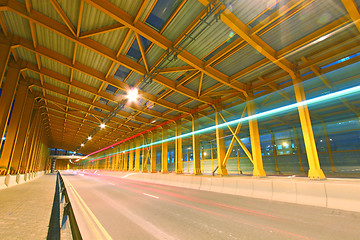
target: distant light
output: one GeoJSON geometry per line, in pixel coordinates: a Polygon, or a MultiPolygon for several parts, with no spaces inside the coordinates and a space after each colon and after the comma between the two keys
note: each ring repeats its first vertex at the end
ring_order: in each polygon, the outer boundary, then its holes
{"type": "Polygon", "coordinates": [[[186,148],[190,150],[191,150],[191,147],[186,148]]]}
{"type": "Polygon", "coordinates": [[[204,156],[208,155],[206,154],[208,153],[204,152],[204,156]]]}
{"type": "Polygon", "coordinates": [[[6,140],[6,137],[2,137],[2,140],[6,140]]]}
{"type": "Polygon", "coordinates": [[[320,141],[321,142],[323,142],[322,138],[320,141]]]}
{"type": "Polygon", "coordinates": [[[73,154],[76,154],[76,151],[74,151],[73,154]]]}
{"type": "Polygon", "coordinates": [[[150,123],[155,123],[157,121],[155,120],[154,120],[150,123]]]}
{"type": "Polygon", "coordinates": [[[90,140],[93,138],[90,136],[89,135],[87,139],[90,140]]]}
{"type": "Polygon", "coordinates": [[[324,36],[323,36],[318,39],[317,38],[317,42],[323,41],[324,40],[328,38],[328,36],[326,35],[324,36]]]}
{"type": "Polygon", "coordinates": [[[134,89],[129,90],[127,96],[127,97],[130,102],[135,101],[137,100],[138,96],[138,89],[136,88],[132,88],[134,89]]]}
{"type": "Polygon", "coordinates": [[[82,143],[81,146],[82,147],[85,145],[82,143]]]}
{"type": "Polygon", "coordinates": [[[100,126],[101,129],[104,129],[106,127],[105,123],[101,123],[100,126]]]}
{"type": "Polygon", "coordinates": [[[284,143],[282,144],[284,147],[288,147],[290,145],[286,142],[282,142],[284,143]]]}
{"type": "Polygon", "coordinates": [[[334,139],[330,138],[329,140],[332,141],[334,139]]]}

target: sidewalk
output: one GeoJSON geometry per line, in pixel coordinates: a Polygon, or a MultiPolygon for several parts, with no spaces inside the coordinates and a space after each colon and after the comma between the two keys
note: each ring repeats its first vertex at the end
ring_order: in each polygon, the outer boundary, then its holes
{"type": "Polygon", "coordinates": [[[30,182],[0,190],[0,219],[1,239],[46,239],[48,232],[49,221],[51,215],[54,197],[56,180],[56,174],[46,174],[30,182]]]}

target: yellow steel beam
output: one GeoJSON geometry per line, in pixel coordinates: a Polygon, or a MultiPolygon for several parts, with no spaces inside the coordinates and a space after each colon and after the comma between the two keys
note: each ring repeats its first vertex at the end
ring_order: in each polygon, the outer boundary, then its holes
{"type": "MultiPolygon", "coordinates": [[[[200,136],[197,134],[192,134],[192,141],[193,159],[193,172],[196,176],[197,175],[201,174],[200,157],[200,136]]],[[[192,114],[192,130],[193,132],[198,130],[199,128],[199,114],[195,113],[196,114],[192,114]]],[[[189,158],[186,160],[189,161],[189,158]]]]}
{"type": "Polygon", "coordinates": [[[79,37],[82,38],[86,38],[101,34],[107,33],[113,31],[121,29],[124,29],[125,27],[124,25],[120,23],[116,23],[111,25],[102,27],[95,29],[84,32],[81,33],[79,37]]]}
{"type": "MultiPolygon", "coordinates": [[[[167,39],[162,35],[150,27],[143,23],[138,21],[134,23],[133,17],[115,5],[107,1],[101,0],[85,0],[86,2],[112,18],[128,27],[139,34],[143,36],[160,47],[164,49],[170,48],[174,45],[171,41],[167,39]]],[[[185,50],[184,50],[177,56],[182,60],[192,66],[198,70],[203,72],[209,76],[222,83],[230,87],[242,92],[246,95],[246,91],[240,87],[230,84],[227,76],[214,68],[209,66],[207,67],[203,67],[203,62],[185,50]]]]}
{"type": "Polygon", "coordinates": [[[60,5],[57,1],[58,0],[50,0],[51,3],[55,9],[58,14],[59,14],[61,18],[64,22],[68,28],[72,33],[75,37],[76,35],[76,30],[75,28],[66,14],[63,10],[60,5]]]}
{"type": "MultiPolygon", "coordinates": [[[[161,163],[161,173],[168,173],[168,142],[163,142],[161,143],[162,149],[162,153],[161,158],[162,156],[161,163]]],[[[168,137],[168,131],[167,127],[163,126],[162,129],[162,140],[166,140],[168,137]]]]}
{"type": "Polygon", "coordinates": [[[360,32],[360,13],[355,1],[353,0],[342,0],[342,2],[349,14],[355,25],[360,32]]]}
{"type": "MultiPolygon", "coordinates": [[[[8,5],[8,9],[13,12],[50,30],[70,40],[77,44],[87,48],[116,63],[123,65],[128,68],[142,75],[146,74],[146,70],[143,66],[136,62],[126,57],[121,55],[115,56],[115,52],[112,50],[88,38],[84,39],[78,38],[71,33],[64,29],[64,25],[34,10],[29,13],[26,12],[23,5],[15,0],[9,0],[8,5]]],[[[205,103],[209,103],[206,99],[198,98],[196,92],[182,86],[176,87],[175,83],[161,75],[156,75],[153,80],[169,88],[186,96],[205,103]]],[[[155,30],[150,29],[158,34],[155,30]]],[[[148,27],[144,23],[144,26],[148,27]]],[[[128,24],[123,24],[126,26],[128,24]]],[[[100,74],[103,76],[103,73],[100,74]]]]}

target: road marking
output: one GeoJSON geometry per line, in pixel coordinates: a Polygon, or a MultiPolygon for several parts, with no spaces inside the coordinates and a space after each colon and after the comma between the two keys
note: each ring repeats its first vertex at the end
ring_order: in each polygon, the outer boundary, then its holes
{"type": "Polygon", "coordinates": [[[158,199],[159,197],[152,195],[144,193],[141,194],[154,198],[158,199]]]}
{"type": "MultiPolygon", "coordinates": [[[[84,213],[86,213],[90,216],[92,221],[94,222],[105,238],[105,239],[110,240],[112,240],[111,236],[109,234],[105,229],[100,222],[89,208],[81,197],[77,192],[68,179],[64,178],[63,178],[66,182],[69,187],[68,192],[69,190],[72,191],[74,194],[75,198],[77,198],[81,204],[78,205],[82,208],[82,209],[84,213]],[[84,211],[85,209],[86,211],[86,212],[84,211]]],[[[100,234],[96,232],[96,235],[100,234]]],[[[86,218],[89,218],[87,215],[86,218]]],[[[94,230],[96,229],[91,229],[94,230]]],[[[93,225],[92,223],[91,225],[93,225]]]]}
{"type": "Polygon", "coordinates": [[[83,176],[85,175],[80,173],[80,174],[78,175],[83,176]]]}
{"type": "Polygon", "coordinates": [[[128,174],[120,178],[127,178],[127,177],[135,174],[137,173],[132,173],[128,174]]]}

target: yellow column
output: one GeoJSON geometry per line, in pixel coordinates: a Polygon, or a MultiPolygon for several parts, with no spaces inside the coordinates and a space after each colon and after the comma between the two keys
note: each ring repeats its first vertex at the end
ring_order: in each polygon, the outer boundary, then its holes
{"type": "MultiPolygon", "coordinates": [[[[130,150],[129,155],[129,171],[133,171],[134,169],[133,170],[134,166],[133,164],[134,162],[134,150],[130,150]]],[[[132,140],[133,141],[129,142],[129,149],[132,149],[135,145],[134,141],[132,140]]]]}
{"type": "MultiPolygon", "coordinates": [[[[200,138],[199,134],[195,135],[196,134],[192,134],[193,161],[193,173],[196,175],[203,174],[201,173],[200,154],[200,138]]],[[[199,120],[198,122],[199,115],[200,114],[196,113],[192,115],[192,130],[193,132],[199,129],[199,120]]]]}
{"type": "MultiPolygon", "coordinates": [[[[151,150],[150,165],[150,171],[151,173],[155,173],[157,172],[156,167],[156,147],[155,145],[151,145],[150,150],[151,150]]],[[[151,142],[152,144],[157,140],[155,140],[156,138],[155,137],[156,131],[153,131],[151,137],[151,142]]]]}
{"type": "MultiPolygon", "coordinates": [[[[227,166],[223,164],[223,160],[224,162],[226,152],[225,149],[224,132],[222,128],[216,127],[216,138],[217,150],[218,174],[219,175],[227,176],[228,174],[226,167],[227,166]]],[[[221,111],[221,106],[219,105],[216,106],[215,115],[215,123],[217,127],[220,123],[221,125],[221,119],[219,115],[219,111],[221,111]]]]}
{"type": "MultiPolygon", "coordinates": [[[[307,155],[309,167],[308,177],[314,179],[324,179],[326,178],[321,168],[316,147],[311,121],[309,111],[307,105],[303,105],[298,107],[298,111],[301,125],[303,134],[304,141],[307,155]]],[[[302,102],[306,100],[304,89],[301,80],[299,76],[298,76],[293,79],[293,81],[295,94],[297,102],[302,102]]]]}
{"type": "MultiPolygon", "coordinates": [[[[145,148],[143,147],[142,150],[143,154],[142,159],[142,172],[144,173],[148,172],[147,167],[148,160],[149,156],[149,149],[150,149],[149,147],[145,148]]],[[[145,137],[143,134],[143,146],[146,144],[145,137]]]]}
{"type": "Polygon", "coordinates": [[[7,66],[10,55],[11,45],[9,41],[4,42],[0,41],[0,88],[5,74],[5,70],[7,66]]]}
{"type": "MultiPolygon", "coordinates": [[[[261,152],[260,138],[259,134],[258,125],[257,119],[251,119],[253,120],[249,120],[249,127],[251,144],[254,170],[253,168],[253,175],[261,177],[266,176],[266,174],[263,168],[263,162],[261,152]]],[[[252,116],[252,115],[256,114],[255,106],[255,102],[254,102],[252,93],[249,93],[247,101],[247,104],[248,116],[252,116]]]]}
{"type": "Polygon", "coordinates": [[[17,90],[16,96],[11,118],[10,117],[10,122],[7,129],[7,134],[6,139],[3,150],[0,160],[0,168],[3,167],[7,169],[6,174],[13,174],[16,169],[11,169],[11,162],[17,140],[20,127],[20,123],[21,121],[26,100],[28,91],[28,85],[24,83],[18,85],[19,86],[17,90]]]}
{"type": "Polygon", "coordinates": [[[124,149],[125,151],[123,161],[123,169],[124,171],[128,171],[128,159],[129,155],[128,150],[130,147],[128,141],[126,144],[125,142],[124,149]]]}
{"type": "Polygon", "coordinates": [[[270,129],[271,138],[273,149],[273,154],[275,165],[275,171],[278,172],[279,172],[279,170],[277,162],[277,147],[275,143],[275,138],[273,133],[270,129]]]}
{"type": "Polygon", "coordinates": [[[141,148],[139,148],[141,144],[141,138],[138,137],[135,141],[136,145],[135,156],[135,167],[134,171],[137,172],[141,171],[140,170],[140,156],[141,148]]]}
{"type": "MultiPolygon", "coordinates": [[[[168,173],[168,144],[167,142],[163,142],[162,145],[162,159],[161,172],[164,173],[168,173]]],[[[167,138],[167,129],[164,127],[163,126],[162,133],[162,140],[166,140],[167,138]]]]}
{"type": "Polygon", "coordinates": [[[14,67],[12,66],[8,68],[6,76],[6,80],[3,85],[2,89],[2,93],[0,97],[0,147],[2,144],[2,138],[4,137],[7,124],[11,108],[15,94],[17,85],[18,83],[20,71],[20,67],[14,67]]]}
{"type": "Polygon", "coordinates": [[[31,166],[32,161],[33,157],[32,159],[33,152],[35,151],[36,142],[38,131],[40,120],[40,110],[38,109],[32,123],[32,129],[31,134],[28,140],[29,148],[27,153],[24,157],[25,162],[24,169],[24,173],[29,173],[29,170],[31,166]]]}
{"type": "MultiPolygon", "coordinates": [[[[176,161],[176,173],[183,173],[183,163],[182,142],[182,138],[178,138],[175,142],[175,155],[176,161]]],[[[182,133],[182,128],[181,121],[180,119],[176,121],[176,136],[180,136],[182,133]]]]}

